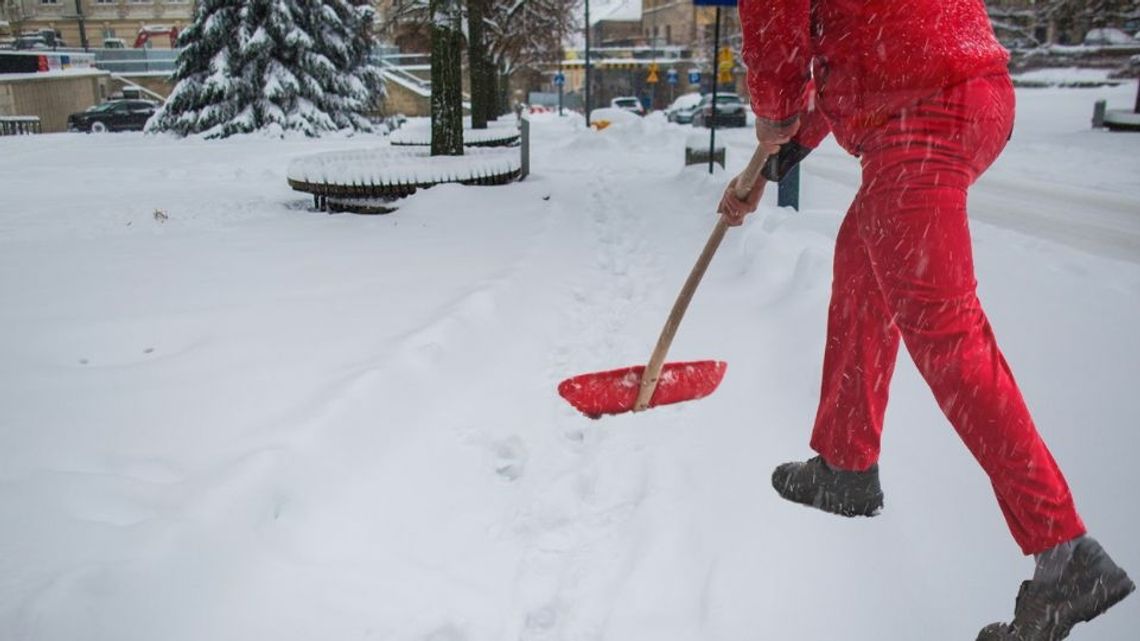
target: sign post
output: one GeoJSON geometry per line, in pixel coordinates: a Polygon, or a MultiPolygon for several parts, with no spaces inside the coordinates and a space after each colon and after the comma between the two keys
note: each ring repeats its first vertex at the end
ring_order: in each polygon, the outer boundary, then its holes
{"type": "Polygon", "coordinates": [[[565,76],[561,69],[561,62],[560,64],[560,68],[554,77],[554,84],[558,87],[559,101],[559,115],[561,118],[564,114],[563,107],[565,76]]]}
{"type": "Polygon", "coordinates": [[[715,16],[714,41],[710,62],[711,66],[713,88],[712,92],[711,111],[708,122],[710,130],[709,173],[714,174],[715,138],[718,104],[718,56],[720,49],[721,8],[726,6],[731,7],[737,6],[737,0],[693,0],[695,6],[715,6],[716,10],[715,16]]]}
{"type": "Polygon", "coordinates": [[[586,128],[590,128],[591,86],[590,35],[591,29],[589,7],[589,0],[585,0],[585,24],[586,28],[585,37],[585,115],[586,128]]]}

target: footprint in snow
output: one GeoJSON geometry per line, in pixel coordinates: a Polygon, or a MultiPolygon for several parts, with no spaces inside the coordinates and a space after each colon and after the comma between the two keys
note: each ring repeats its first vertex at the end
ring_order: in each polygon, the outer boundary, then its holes
{"type": "Polygon", "coordinates": [[[525,445],[519,437],[512,436],[494,444],[493,450],[494,454],[494,470],[497,475],[509,481],[515,481],[523,475],[528,457],[525,445]]]}

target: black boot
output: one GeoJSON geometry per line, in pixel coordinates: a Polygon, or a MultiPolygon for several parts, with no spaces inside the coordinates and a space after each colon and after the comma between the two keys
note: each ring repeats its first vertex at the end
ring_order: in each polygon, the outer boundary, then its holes
{"type": "Polygon", "coordinates": [[[980,632],[977,641],[1059,641],[1066,638],[1075,624],[1092,620],[1129,595],[1136,588],[1125,572],[1114,563],[1094,539],[1085,536],[1077,541],[1072,557],[1056,582],[1023,581],[1016,602],[1013,623],[997,623],[989,625],[980,632]]]}
{"type": "Polygon", "coordinates": [[[875,516],[883,507],[883,494],[880,487],[877,464],[866,471],[860,472],[832,470],[821,457],[817,456],[805,462],[786,463],[777,467],[772,476],[773,486],[782,497],[790,501],[814,507],[827,512],[849,517],[860,516],[875,516]]]}

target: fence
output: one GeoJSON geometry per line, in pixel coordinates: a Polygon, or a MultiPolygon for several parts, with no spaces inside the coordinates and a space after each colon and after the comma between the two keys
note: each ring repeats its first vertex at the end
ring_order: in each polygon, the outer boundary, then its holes
{"type": "MultiPolygon", "coordinates": [[[[170,74],[174,71],[179,50],[175,49],[162,49],[141,48],[137,49],[91,49],[93,67],[119,74],[160,73],[170,74]]],[[[67,50],[77,52],[83,50],[67,50]]]]}
{"type": "Polygon", "coordinates": [[[28,135],[41,133],[41,118],[34,116],[17,116],[15,117],[0,117],[0,136],[28,135]]]}

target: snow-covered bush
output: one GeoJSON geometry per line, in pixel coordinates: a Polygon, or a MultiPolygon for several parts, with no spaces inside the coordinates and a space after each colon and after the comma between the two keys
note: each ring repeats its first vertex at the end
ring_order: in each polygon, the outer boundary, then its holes
{"type": "Polygon", "coordinates": [[[168,131],[181,135],[202,134],[211,139],[262,130],[275,134],[296,130],[310,136],[337,130],[371,130],[365,115],[382,94],[381,75],[369,60],[370,43],[369,30],[375,10],[359,0],[202,0],[196,8],[194,20],[180,36],[181,51],[174,76],[177,86],[161,110],[148,122],[148,132],[168,131]]]}

